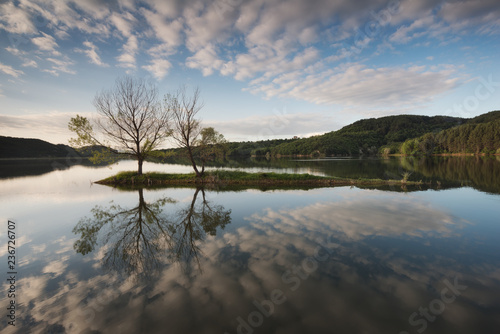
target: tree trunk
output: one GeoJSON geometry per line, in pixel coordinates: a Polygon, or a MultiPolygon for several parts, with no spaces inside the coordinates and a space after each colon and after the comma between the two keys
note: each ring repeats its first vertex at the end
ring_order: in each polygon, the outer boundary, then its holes
{"type": "Polygon", "coordinates": [[[138,158],[138,175],[142,175],[143,173],[142,167],[143,165],[143,160],[142,158],[138,158]]]}
{"type": "Polygon", "coordinates": [[[188,154],[194,170],[196,174],[197,177],[202,177],[204,172],[204,168],[201,173],[199,171],[196,165],[196,163],[193,156],[192,150],[190,146],[188,146],[188,154]]]}

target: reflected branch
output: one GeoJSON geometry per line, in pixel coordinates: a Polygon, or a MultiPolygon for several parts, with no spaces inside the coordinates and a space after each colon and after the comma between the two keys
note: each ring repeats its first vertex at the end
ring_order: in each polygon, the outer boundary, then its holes
{"type": "Polygon", "coordinates": [[[193,258],[200,268],[198,255],[200,252],[198,241],[202,241],[207,233],[208,234],[215,237],[217,228],[224,229],[226,225],[231,222],[231,210],[226,210],[222,205],[212,205],[206,199],[204,188],[197,188],[189,205],[177,212],[174,227],[174,252],[175,260],[184,263],[190,263],[193,258]],[[200,190],[203,198],[201,204],[196,204],[200,190]]]}
{"type": "Polygon", "coordinates": [[[222,229],[231,221],[231,210],[226,210],[220,205],[212,205],[206,198],[204,189],[199,188],[195,191],[191,203],[168,216],[164,209],[165,204],[176,204],[175,200],[166,197],[149,204],[144,200],[143,189],[138,189],[139,201],[138,205],[131,209],[123,208],[119,205],[113,204],[106,208],[98,205],[91,210],[91,216],[82,218],[73,229],[73,233],[81,236],[74,244],[75,251],[83,255],[93,252],[98,246],[100,239],[103,252],[102,263],[104,267],[131,275],[149,276],[159,271],[168,259],[172,262],[189,263],[194,259],[201,271],[199,258],[200,248],[200,242],[204,240],[206,235],[215,236],[218,226],[222,229]],[[196,201],[200,191],[203,196],[201,203],[196,201]]]}

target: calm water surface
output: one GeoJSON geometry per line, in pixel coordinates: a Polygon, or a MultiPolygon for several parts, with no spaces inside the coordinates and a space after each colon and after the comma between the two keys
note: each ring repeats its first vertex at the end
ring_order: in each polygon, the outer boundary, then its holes
{"type": "MultiPolygon", "coordinates": [[[[366,189],[343,187],[302,190],[219,190],[188,188],[123,191],[90,183],[123,170],[135,169],[135,162],[123,161],[111,168],[49,162],[39,163],[40,169],[29,168],[26,162],[0,162],[0,218],[3,222],[1,231],[0,266],[4,279],[3,292],[0,296],[0,330],[4,333],[404,333],[497,333],[500,325],[500,203],[497,160],[455,160],[429,161],[375,160],[295,161],[275,163],[263,161],[233,165],[253,171],[313,172],[322,175],[370,177],[392,178],[404,171],[412,171],[412,177],[440,182],[443,186],[430,189],[366,189]],[[7,220],[15,222],[16,260],[13,288],[9,281],[7,220]],[[9,306],[15,300],[15,326],[9,325],[9,306]],[[12,287],[16,297],[7,296],[12,287]]],[[[148,164],[145,171],[190,172],[189,166],[148,164]]]]}

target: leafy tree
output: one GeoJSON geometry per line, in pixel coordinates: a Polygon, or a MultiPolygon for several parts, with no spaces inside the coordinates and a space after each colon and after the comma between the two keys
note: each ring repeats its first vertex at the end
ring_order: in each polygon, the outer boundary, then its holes
{"type": "Polygon", "coordinates": [[[196,149],[199,153],[198,154],[202,166],[202,170],[204,170],[206,162],[211,159],[218,158],[223,158],[225,151],[225,145],[227,142],[222,134],[218,132],[212,127],[208,127],[202,129],[200,133],[201,138],[195,141],[196,149]]]}
{"type": "MultiPolygon", "coordinates": [[[[115,148],[114,153],[132,156],[138,160],[138,174],[142,176],[142,168],[144,160],[170,135],[170,114],[168,109],[163,109],[159,101],[157,87],[142,79],[138,79],[127,76],[117,79],[114,88],[102,91],[96,95],[93,103],[98,113],[98,117],[92,123],[86,118],[78,115],[70,120],[68,127],[71,131],[76,133],[77,137],[70,140],[70,144],[77,147],[82,147],[88,145],[96,145],[115,148]],[[106,140],[99,140],[102,136],[106,140]],[[96,129],[99,134],[94,133],[96,129]]],[[[109,157],[111,150],[94,151],[94,161],[98,161],[109,157]]]]}

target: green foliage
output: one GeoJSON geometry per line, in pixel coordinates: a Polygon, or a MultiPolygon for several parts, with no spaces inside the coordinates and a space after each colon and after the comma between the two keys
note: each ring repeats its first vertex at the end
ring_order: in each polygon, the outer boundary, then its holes
{"type": "Polygon", "coordinates": [[[76,138],[70,138],[68,142],[82,154],[88,155],[90,161],[95,164],[112,164],[118,160],[118,155],[116,151],[111,149],[108,147],[103,145],[95,138],[95,134],[92,126],[89,120],[82,116],[78,115],[70,120],[68,124],[68,129],[76,134],[76,138]]]}
{"type": "MultiPolygon", "coordinates": [[[[500,146],[500,118],[487,122],[478,122],[475,118],[465,124],[435,133],[428,133],[418,138],[410,139],[404,142],[401,148],[401,153],[409,155],[434,154],[449,154],[453,153],[462,154],[468,153],[481,154],[494,154],[500,146]]],[[[493,116],[500,116],[499,112],[487,113],[488,117],[478,117],[479,120],[484,120],[493,119],[493,116]]]]}
{"type": "Polygon", "coordinates": [[[401,153],[404,154],[408,155],[417,154],[415,153],[419,151],[418,150],[419,143],[418,139],[409,139],[402,144],[401,149],[401,153]]]}
{"type": "Polygon", "coordinates": [[[480,115],[469,120],[467,123],[470,124],[486,123],[494,121],[500,119],[500,110],[496,111],[493,111],[480,115]]]}
{"type": "Polygon", "coordinates": [[[392,143],[385,145],[381,146],[379,149],[379,154],[382,155],[398,154],[401,152],[401,148],[403,143],[399,142],[394,142],[396,143],[392,143]]]}
{"type": "MultiPolygon", "coordinates": [[[[270,157],[306,155],[311,156],[340,156],[361,155],[394,154],[400,153],[409,154],[432,154],[441,150],[435,146],[435,141],[441,137],[437,136],[441,131],[453,128],[466,123],[470,125],[478,123],[487,123],[500,117],[500,111],[494,111],[469,120],[454,117],[442,116],[431,117],[427,116],[405,115],[393,116],[360,120],[337,131],[333,131],[320,136],[298,139],[280,139],[252,142],[233,142],[225,144],[225,156],[265,156],[270,157]]],[[[490,131],[486,131],[480,135],[485,137],[484,141],[490,141],[486,148],[481,146],[480,151],[487,152],[493,151],[499,147],[493,147],[495,142],[490,131]]],[[[173,156],[182,151],[172,151],[173,156]]]]}
{"type": "Polygon", "coordinates": [[[402,177],[403,177],[401,181],[403,183],[407,183],[410,176],[411,176],[412,172],[406,171],[402,173],[402,177]]]}
{"type": "Polygon", "coordinates": [[[253,181],[272,180],[286,181],[309,180],[322,180],[326,179],[323,177],[307,174],[298,174],[276,173],[250,173],[239,171],[234,171],[221,170],[210,173],[219,180],[224,181],[232,180],[237,181],[253,181]]]}
{"type": "Polygon", "coordinates": [[[175,156],[175,151],[173,150],[153,150],[155,151],[151,151],[150,156],[152,159],[153,160],[159,160],[164,159],[175,156]]]}
{"type": "Polygon", "coordinates": [[[443,129],[447,129],[456,125],[463,123],[463,119],[459,118],[440,116],[431,117],[425,116],[402,115],[398,116],[392,116],[375,119],[367,119],[358,121],[339,130],[324,134],[325,135],[302,139],[276,146],[272,150],[273,155],[310,155],[314,152],[329,156],[334,155],[340,156],[355,155],[373,155],[378,154],[382,146],[388,146],[393,154],[397,151],[400,143],[408,139],[420,136],[428,132],[434,132],[443,129]]]}
{"type": "Polygon", "coordinates": [[[82,116],[78,115],[75,117],[70,119],[70,121],[68,124],[68,129],[76,134],[77,137],[69,139],[69,143],[74,147],[78,148],[82,147],[87,146],[99,145],[98,141],[96,140],[92,125],[91,125],[89,120],[82,116]]]}
{"type": "Polygon", "coordinates": [[[285,143],[293,142],[299,139],[272,139],[268,140],[252,142],[248,141],[244,142],[232,142],[226,144],[227,151],[226,152],[226,156],[265,156],[268,152],[270,153],[273,147],[285,143]]]}
{"type": "Polygon", "coordinates": [[[128,182],[133,180],[135,184],[136,183],[144,183],[150,180],[196,180],[196,173],[180,174],[169,174],[153,172],[145,173],[139,176],[136,171],[124,171],[116,174],[115,176],[109,177],[103,180],[104,182],[108,181],[119,182],[128,182]]]}
{"type": "Polygon", "coordinates": [[[203,128],[200,133],[201,134],[201,138],[199,141],[198,145],[215,145],[227,143],[223,135],[218,132],[212,127],[206,127],[208,128],[203,128]]]}
{"type": "Polygon", "coordinates": [[[112,150],[108,148],[105,148],[101,149],[91,149],[92,155],[89,159],[92,163],[97,164],[112,164],[118,161],[119,160],[119,156],[117,155],[115,150],[112,150]]]}
{"type": "Polygon", "coordinates": [[[218,132],[212,127],[202,128],[200,135],[202,137],[194,142],[196,154],[202,162],[204,164],[208,160],[212,160],[218,157],[220,158],[224,156],[226,149],[226,144],[227,142],[222,134],[218,132]]]}
{"type": "MultiPolygon", "coordinates": [[[[239,171],[216,170],[207,173],[204,177],[206,179],[225,181],[234,181],[277,180],[320,180],[326,178],[308,174],[265,173],[250,173],[239,171]]],[[[102,180],[103,183],[112,182],[121,183],[132,182],[139,184],[148,182],[148,180],[155,181],[184,181],[193,182],[197,180],[196,173],[180,174],[174,174],[158,173],[154,172],[150,173],[146,173],[139,175],[134,171],[125,171],[118,173],[114,176],[102,180]]]]}
{"type": "MultiPolygon", "coordinates": [[[[401,152],[405,154],[431,154],[436,152],[435,140],[440,139],[437,134],[444,130],[450,129],[464,124],[467,120],[467,124],[484,124],[500,118],[500,111],[494,111],[469,120],[454,117],[438,116],[433,117],[409,115],[389,116],[376,119],[366,119],[358,121],[339,130],[327,133],[323,135],[308,138],[292,140],[270,147],[271,156],[316,155],[336,156],[388,154],[401,152]]],[[[491,152],[495,141],[492,131],[480,128],[472,135],[476,138],[476,142],[481,141],[488,144],[483,145],[476,143],[476,149],[484,153],[491,152]]],[[[263,153],[264,152],[255,150],[255,152],[263,153]]]]}

